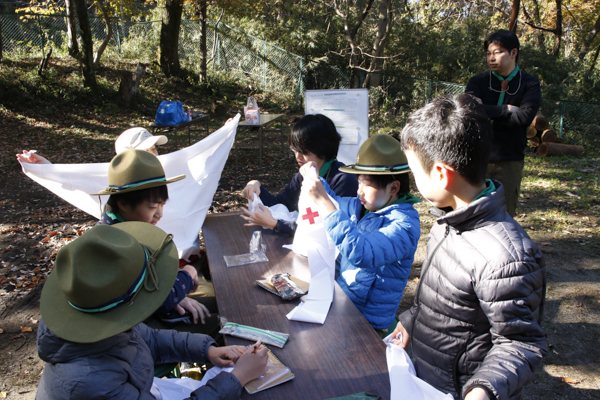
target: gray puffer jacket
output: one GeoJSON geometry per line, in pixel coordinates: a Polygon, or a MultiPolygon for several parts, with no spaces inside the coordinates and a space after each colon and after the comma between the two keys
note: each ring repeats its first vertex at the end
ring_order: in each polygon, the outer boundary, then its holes
{"type": "MultiPolygon", "coordinates": [[[[130,330],[95,343],[83,344],[66,341],[53,334],[41,319],[38,330],[37,341],[38,354],[46,363],[36,396],[36,400],[99,399],[131,399],[156,400],[150,392],[153,380],[154,363],[183,362],[206,362],[209,347],[215,343],[210,336],[198,334],[182,333],[172,330],[154,330],[141,323],[130,330]]],[[[227,400],[239,399],[242,387],[236,377],[229,373],[222,372],[202,387],[190,394],[192,399],[227,400]]]]}
{"type": "Polygon", "coordinates": [[[423,266],[413,307],[400,316],[400,321],[410,334],[417,375],[440,390],[460,399],[474,387],[484,388],[491,399],[519,399],[522,387],[531,379],[533,370],[542,365],[542,358],[547,352],[546,336],[540,325],[546,289],[545,268],[542,254],[520,225],[505,212],[503,190],[499,182],[493,181],[498,189],[494,192],[474,201],[466,207],[446,213],[436,208],[429,211],[439,218],[429,234],[426,260],[423,266]]]}

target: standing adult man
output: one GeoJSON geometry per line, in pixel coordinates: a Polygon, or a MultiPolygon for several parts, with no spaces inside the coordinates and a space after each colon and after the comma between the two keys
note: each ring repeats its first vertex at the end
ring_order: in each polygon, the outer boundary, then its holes
{"type": "Polygon", "coordinates": [[[484,44],[487,60],[490,70],[472,77],[468,82],[465,92],[474,96],[481,102],[488,116],[493,122],[493,130],[490,159],[487,171],[487,178],[499,180],[505,188],[506,209],[510,216],[514,216],[519,196],[524,162],[524,151],[526,144],[526,129],[532,122],[540,106],[541,100],[540,82],[537,78],[521,70],[517,64],[519,53],[519,40],[512,31],[500,30],[489,35],[484,44]]]}

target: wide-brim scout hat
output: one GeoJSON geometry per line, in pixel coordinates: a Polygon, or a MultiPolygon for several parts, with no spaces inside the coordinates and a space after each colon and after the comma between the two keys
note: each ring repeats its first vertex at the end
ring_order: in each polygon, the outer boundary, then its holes
{"type": "Polygon", "coordinates": [[[177,250],[171,236],[151,224],[140,222],[125,222],[115,225],[98,225],[59,250],[53,272],[48,276],[41,295],[41,315],[49,329],[60,338],[77,343],[89,343],[96,342],[128,330],[143,321],[159,308],[171,290],[176,278],[179,263],[177,250]]]}
{"type": "Polygon", "coordinates": [[[146,150],[155,145],[162,145],[168,143],[168,138],[163,135],[152,135],[146,128],[136,127],[135,128],[131,128],[125,131],[119,136],[115,142],[115,146],[116,154],[119,154],[124,151],[130,149],[146,150]]]}
{"type": "Polygon", "coordinates": [[[92,195],[108,195],[124,193],[139,190],[160,186],[175,182],[185,178],[185,174],[170,178],[166,178],[164,170],[158,158],[149,152],[135,149],[129,149],[117,155],[111,160],[108,173],[108,188],[92,195]]]}
{"type": "Polygon", "coordinates": [[[367,139],[361,146],[358,152],[356,164],[340,167],[339,170],[346,173],[356,174],[377,175],[383,175],[400,174],[409,172],[409,168],[406,156],[401,147],[400,142],[391,136],[384,134],[376,134],[367,139]]]}

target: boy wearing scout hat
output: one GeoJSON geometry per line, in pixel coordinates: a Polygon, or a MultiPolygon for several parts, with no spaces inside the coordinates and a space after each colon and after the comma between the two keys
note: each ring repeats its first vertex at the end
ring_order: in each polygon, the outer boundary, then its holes
{"type": "Polygon", "coordinates": [[[338,283],[365,317],[382,337],[386,334],[390,326],[395,326],[395,317],[411,268],[420,235],[419,216],[412,204],[421,201],[410,194],[407,161],[398,141],[389,135],[378,134],[368,138],[358,151],[356,164],[340,168],[341,172],[358,175],[358,197],[337,197],[324,181],[312,178],[308,173],[311,163],[302,167],[301,172],[304,178],[302,190],[306,191],[324,214],[324,225],[340,253],[336,262],[336,276],[339,268],[338,283]],[[328,194],[338,202],[339,210],[335,207],[328,194]]]}
{"type": "Polygon", "coordinates": [[[267,355],[266,349],[253,353],[242,346],[215,347],[215,341],[204,335],[155,330],[141,323],[164,301],[172,286],[177,273],[177,251],[170,236],[159,228],[140,222],[126,222],[115,226],[97,225],[76,240],[61,248],[57,256],[55,268],[46,281],[41,296],[41,319],[38,330],[37,345],[40,358],[47,362],[36,395],[37,400],[110,398],[121,399],[152,399],[153,365],[158,362],[210,362],[214,365],[228,367],[237,364],[231,374],[224,372],[218,375],[205,386],[191,393],[192,398],[239,398],[243,385],[264,373],[267,355]]]}
{"type": "MultiPolygon", "coordinates": [[[[163,206],[168,199],[168,192],[167,185],[184,179],[185,175],[167,178],[160,162],[157,157],[148,152],[135,149],[129,149],[115,156],[109,165],[108,180],[108,187],[95,195],[110,195],[101,219],[98,223],[104,225],[113,225],[128,221],[136,221],[149,223],[155,225],[162,217],[163,206]]],[[[218,331],[217,312],[216,302],[214,297],[199,298],[203,303],[186,296],[197,288],[199,281],[197,271],[192,265],[186,264],[178,273],[172,290],[162,305],[158,308],[157,313],[164,318],[167,313],[173,314],[172,310],[178,312],[175,316],[183,315],[188,311],[191,315],[194,325],[178,324],[178,328],[213,335],[218,331]],[[197,325],[199,320],[201,324],[197,325]]],[[[168,328],[155,318],[146,322],[154,328],[168,328]]]]}

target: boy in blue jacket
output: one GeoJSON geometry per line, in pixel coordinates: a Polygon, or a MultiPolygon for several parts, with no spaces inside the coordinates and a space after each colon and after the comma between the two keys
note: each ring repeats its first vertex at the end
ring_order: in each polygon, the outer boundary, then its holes
{"type": "Polygon", "coordinates": [[[382,338],[394,324],[397,310],[409,275],[420,235],[419,215],[412,205],[420,201],[410,194],[407,160],[397,140],[390,136],[380,134],[370,137],[359,149],[356,164],[340,168],[342,172],[358,175],[358,197],[337,197],[324,181],[311,178],[308,172],[312,163],[307,164],[300,169],[304,178],[302,188],[325,213],[324,225],[340,253],[336,265],[337,282],[382,338]],[[338,211],[328,194],[339,203],[338,211]]]}

